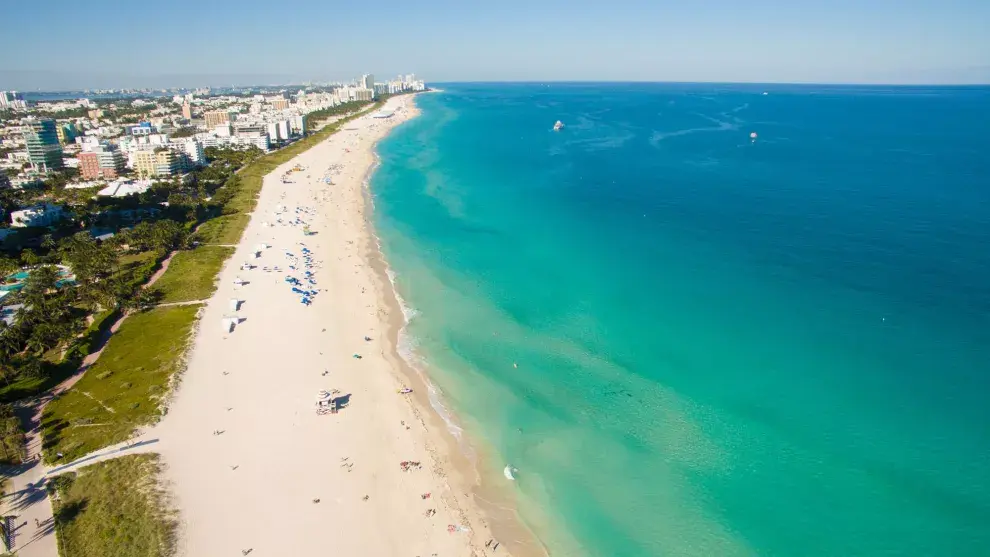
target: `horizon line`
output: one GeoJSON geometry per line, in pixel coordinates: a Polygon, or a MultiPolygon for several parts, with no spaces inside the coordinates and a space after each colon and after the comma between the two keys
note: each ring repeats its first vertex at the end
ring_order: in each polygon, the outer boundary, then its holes
{"type": "MultiPolygon", "coordinates": [[[[826,82],[804,81],[736,81],[698,80],[691,81],[667,80],[584,80],[552,79],[550,80],[446,80],[430,82],[438,85],[447,84],[655,84],[688,85],[699,84],[710,85],[827,86],[882,87],[968,87],[973,88],[990,87],[990,81],[983,83],[929,83],[923,82],[901,83],[873,82],[826,82]]],[[[279,84],[268,83],[245,84],[149,87],[122,86],[50,89],[0,89],[6,91],[15,91],[28,94],[92,92],[99,90],[120,90],[124,89],[158,91],[176,89],[195,89],[200,88],[223,89],[292,87],[309,87],[303,82],[288,82],[279,84]]],[[[310,80],[319,83],[340,83],[331,81],[310,80]]]]}
{"type": "Polygon", "coordinates": [[[805,81],[728,81],[706,80],[681,81],[677,80],[547,80],[542,81],[532,80],[515,80],[511,81],[497,80],[461,80],[451,81],[446,80],[431,82],[439,85],[444,84],[478,83],[507,84],[546,84],[550,83],[569,84],[710,84],[733,85],[798,85],[821,86],[875,86],[898,87],[917,87],[921,86],[934,87],[990,87],[990,81],[983,83],[929,83],[923,82],[899,83],[877,82],[827,82],[805,81]]]}

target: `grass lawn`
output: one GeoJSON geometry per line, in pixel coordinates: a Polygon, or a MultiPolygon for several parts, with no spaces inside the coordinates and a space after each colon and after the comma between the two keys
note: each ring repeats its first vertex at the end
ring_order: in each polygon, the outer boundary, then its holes
{"type": "Polygon", "coordinates": [[[165,557],[173,554],[175,538],[176,516],[167,506],[165,494],[156,482],[160,467],[158,454],[140,454],[117,458],[88,466],[75,473],[69,473],[53,478],[49,483],[53,506],[59,553],[62,557],[165,557]]]}
{"type": "Polygon", "coordinates": [[[238,213],[240,214],[225,215],[211,219],[202,224],[197,230],[198,239],[203,243],[210,244],[237,244],[243,231],[246,227],[250,218],[248,214],[238,213]]]}
{"type": "Polygon", "coordinates": [[[176,306],[156,309],[131,315],[111,339],[100,358],[73,388],[46,406],[41,422],[45,459],[50,462],[69,462],[92,451],[127,439],[135,428],[155,422],[162,413],[162,397],[168,390],[170,378],[180,368],[198,306],[176,306]],[[65,455],[60,459],[53,458],[59,451],[65,455]]]}
{"type": "Polygon", "coordinates": [[[155,258],[156,254],[155,251],[149,251],[125,253],[119,257],[119,266],[122,271],[132,268],[151,261],[155,258]]]}
{"type": "Polygon", "coordinates": [[[212,295],[216,288],[217,276],[224,261],[233,254],[234,248],[212,246],[201,246],[195,249],[177,253],[170,262],[168,269],[152,288],[162,293],[161,303],[166,303],[206,299],[212,295]]]}

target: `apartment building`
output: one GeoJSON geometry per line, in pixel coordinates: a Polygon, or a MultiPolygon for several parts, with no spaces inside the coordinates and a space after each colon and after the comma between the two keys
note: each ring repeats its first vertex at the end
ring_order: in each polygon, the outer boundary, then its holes
{"type": "Polygon", "coordinates": [[[115,180],[125,168],[126,158],[122,152],[109,146],[101,145],[87,152],[80,153],[78,157],[80,164],[80,176],[87,180],[102,179],[115,180]]]}
{"type": "Polygon", "coordinates": [[[178,175],[181,169],[181,162],[179,156],[174,152],[166,147],[159,147],[152,150],[145,150],[134,153],[133,161],[135,173],[141,178],[160,177],[164,177],[178,175]]]}
{"type": "Polygon", "coordinates": [[[205,113],[204,117],[207,128],[214,128],[220,125],[236,120],[236,116],[225,110],[220,111],[212,111],[205,113]]]}

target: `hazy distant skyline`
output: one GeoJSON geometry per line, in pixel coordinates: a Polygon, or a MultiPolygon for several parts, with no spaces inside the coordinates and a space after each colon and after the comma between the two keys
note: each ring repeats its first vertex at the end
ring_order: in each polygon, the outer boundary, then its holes
{"type": "Polygon", "coordinates": [[[0,52],[0,89],[26,90],[208,86],[344,80],[369,71],[382,79],[411,72],[429,81],[670,81],[965,84],[990,83],[990,3],[982,0],[829,1],[794,0],[710,1],[704,4],[637,0],[590,1],[584,0],[510,0],[476,5],[450,0],[424,0],[413,4],[396,0],[336,5],[314,0],[279,3],[224,0],[207,1],[173,0],[167,3],[90,3],[82,10],[76,2],[53,0],[42,3],[11,2],[0,9],[5,46],[0,52]]]}

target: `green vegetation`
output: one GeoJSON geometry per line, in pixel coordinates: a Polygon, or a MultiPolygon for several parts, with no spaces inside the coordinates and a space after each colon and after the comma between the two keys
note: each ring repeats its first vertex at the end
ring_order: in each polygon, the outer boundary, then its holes
{"type": "Polygon", "coordinates": [[[57,120],[66,119],[84,118],[88,117],[89,107],[82,106],[54,111],[48,110],[48,105],[40,105],[36,108],[41,111],[47,112],[47,116],[57,120]]]}
{"type": "Polygon", "coordinates": [[[68,462],[95,450],[127,439],[135,428],[155,422],[162,413],[163,398],[168,391],[173,374],[182,366],[181,356],[185,351],[197,310],[197,306],[172,306],[133,314],[125,321],[104,350],[100,358],[73,388],[47,405],[43,414],[41,426],[46,460],[68,462]],[[56,453],[63,453],[63,458],[55,458],[56,453]]]}
{"type": "Polygon", "coordinates": [[[245,229],[251,216],[243,213],[237,213],[237,214],[225,215],[220,216],[207,221],[197,228],[196,236],[199,241],[205,244],[235,244],[239,241],[241,232],[245,229]]]}
{"type": "MultiPolygon", "coordinates": [[[[364,107],[373,103],[373,101],[350,101],[336,106],[310,112],[307,116],[309,124],[314,127],[320,123],[329,119],[335,116],[342,116],[359,110],[364,107]]],[[[383,101],[379,101],[380,105],[383,101]]]]}
{"type": "Polygon", "coordinates": [[[161,468],[158,455],[140,454],[117,458],[88,466],[75,473],[69,473],[54,477],[47,484],[52,499],[59,552],[63,557],[165,557],[173,554],[176,530],[176,515],[168,509],[166,495],[156,481],[161,468]]]}
{"type": "Polygon", "coordinates": [[[170,262],[168,271],[155,283],[154,290],[161,293],[160,303],[171,303],[205,299],[210,297],[216,288],[216,280],[224,261],[233,254],[234,248],[215,246],[202,246],[190,251],[182,251],[176,254],[170,262]]]}
{"type": "Polygon", "coordinates": [[[162,252],[149,250],[150,251],[130,252],[126,252],[119,257],[118,266],[118,274],[116,279],[125,284],[130,289],[137,289],[146,282],[159,266],[159,262],[162,252]]]}
{"type": "Polygon", "coordinates": [[[204,152],[211,165],[209,168],[214,169],[218,167],[235,170],[264,154],[261,150],[256,147],[251,147],[244,149],[238,149],[207,147],[204,152]]]}
{"type": "Polygon", "coordinates": [[[32,270],[21,292],[7,296],[24,305],[16,314],[13,325],[0,324],[0,380],[5,388],[0,397],[6,397],[15,392],[20,393],[25,384],[14,385],[24,379],[26,384],[42,385],[54,372],[51,354],[82,331],[86,311],[78,304],[77,289],[58,286],[61,279],[58,269],[51,265],[42,265],[32,270]]]}
{"type": "MultiPolygon", "coordinates": [[[[95,349],[106,333],[104,326],[109,326],[123,309],[147,305],[147,296],[141,287],[155,271],[166,252],[183,244],[187,235],[184,227],[173,221],[163,220],[152,223],[143,223],[107,242],[98,242],[89,233],[83,232],[63,237],[57,243],[50,234],[40,239],[43,249],[49,250],[42,257],[29,250],[22,252],[22,261],[34,265],[22,291],[7,296],[4,304],[23,304],[10,326],[0,322],[0,402],[9,402],[37,394],[52,387],[75,372],[84,357],[95,349]],[[50,263],[62,262],[70,266],[75,276],[75,283],[65,283],[58,268],[50,263]],[[121,245],[128,242],[136,251],[123,251],[121,245]],[[86,326],[87,315],[93,316],[92,324],[86,326]],[[115,318],[104,324],[109,315],[115,318]]],[[[0,269],[5,275],[20,266],[11,258],[0,258],[0,269]]]]}
{"type": "Polygon", "coordinates": [[[170,137],[175,138],[179,138],[190,137],[195,136],[198,132],[197,128],[192,126],[187,126],[176,129],[169,133],[170,137]]]}
{"type": "Polygon", "coordinates": [[[166,220],[151,222],[142,222],[125,233],[120,241],[141,251],[150,250],[162,254],[184,246],[187,238],[187,234],[185,228],[175,221],[166,220]]]}
{"type": "Polygon", "coordinates": [[[15,361],[15,365],[19,367],[8,383],[0,384],[0,403],[8,403],[39,394],[56,385],[74,372],[77,366],[60,363],[53,365],[48,361],[40,359],[25,358],[19,361],[15,361]]]}
{"type": "Polygon", "coordinates": [[[0,404],[0,464],[9,465],[16,465],[21,464],[26,455],[26,451],[24,443],[24,432],[21,426],[20,421],[14,414],[12,405],[8,404],[0,404]]]}

